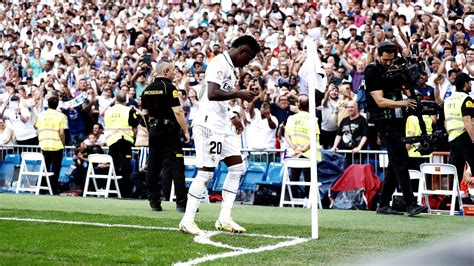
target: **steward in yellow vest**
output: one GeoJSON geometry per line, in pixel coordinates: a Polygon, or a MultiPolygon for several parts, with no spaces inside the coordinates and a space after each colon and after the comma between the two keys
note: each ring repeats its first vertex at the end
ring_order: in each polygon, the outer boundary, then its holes
{"type": "MultiPolygon", "coordinates": [[[[310,125],[309,104],[308,96],[304,95],[299,97],[298,106],[300,111],[297,113],[288,117],[285,129],[285,139],[289,146],[287,153],[287,157],[298,158],[310,158],[310,125]]],[[[298,181],[302,171],[305,182],[311,182],[310,169],[294,168],[289,168],[290,176],[290,181],[298,181]]],[[[317,153],[317,160],[321,161],[321,155],[319,141],[319,128],[317,123],[316,125],[316,139],[318,152],[317,153]]],[[[293,195],[299,195],[300,193],[296,187],[297,186],[292,186],[292,191],[293,195]]],[[[304,197],[309,198],[309,186],[305,186],[304,197]]]]}
{"type": "Polygon", "coordinates": [[[109,146],[109,154],[113,159],[115,169],[118,175],[123,176],[119,181],[119,186],[122,197],[129,198],[133,188],[129,178],[132,171],[131,163],[132,155],[132,148],[134,141],[134,129],[138,126],[139,122],[135,110],[129,107],[125,106],[126,102],[126,94],[123,92],[119,92],[116,96],[116,104],[108,109],[106,111],[104,115],[106,144],[109,146]]]}
{"type": "Polygon", "coordinates": [[[131,108],[122,104],[116,104],[105,112],[104,116],[105,126],[105,132],[106,142],[107,146],[111,146],[119,140],[124,139],[132,143],[134,142],[134,132],[132,127],[129,122],[129,116],[134,116],[133,119],[137,119],[136,113],[131,114],[131,108]]]}
{"type": "Polygon", "coordinates": [[[450,149],[449,163],[454,165],[457,169],[459,182],[461,182],[466,161],[470,166],[474,165],[474,130],[472,117],[474,116],[474,105],[473,100],[469,97],[468,93],[471,92],[471,78],[466,73],[461,73],[457,75],[455,82],[456,84],[456,92],[444,101],[445,126],[449,135],[450,149]]]}
{"type": "Polygon", "coordinates": [[[48,99],[48,109],[39,114],[35,125],[38,131],[39,144],[45,159],[46,167],[48,170],[54,173],[54,175],[50,177],[50,182],[52,189],[54,195],[59,194],[58,179],[62,161],[65,139],[65,135],[64,131],[67,127],[67,119],[65,115],[55,110],[56,109],[60,100],[56,97],[53,96],[48,99]]]}

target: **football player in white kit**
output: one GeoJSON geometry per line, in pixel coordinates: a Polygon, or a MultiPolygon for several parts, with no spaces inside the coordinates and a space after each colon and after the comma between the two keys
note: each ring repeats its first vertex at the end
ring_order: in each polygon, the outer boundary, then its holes
{"type": "Polygon", "coordinates": [[[251,91],[234,89],[236,78],[233,68],[239,68],[248,64],[260,51],[259,43],[251,36],[245,34],[234,41],[229,51],[225,51],[214,58],[209,64],[205,73],[205,83],[200,94],[199,111],[193,121],[193,133],[194,137],[198,172],[189,189],[186,211],[179,225],[180,231],[197,236],[203,236],[207,235],[194,223],[194,218],[208,182],[212,179],[215,168],[222,159],[227,166],[228,172],[222,190],[223,199],[220,214],[215,224],[216,229],[239,233],[245,232],[246,229],[234,222],[231,216],[231,212],[239,186],[243,168],[240,146],[236,138],[236,134],[240,134],[243,130],[243,126],[238,115],[228,109],[228,100],[238,98],[250,102],[257,94],[251,91]],[[233,125],[236,130],[231,130],[233,125]]]}

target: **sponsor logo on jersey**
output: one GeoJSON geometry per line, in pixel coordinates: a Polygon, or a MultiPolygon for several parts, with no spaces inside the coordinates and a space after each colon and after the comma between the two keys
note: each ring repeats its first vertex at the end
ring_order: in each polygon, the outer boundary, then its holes
{"type": "Polygon", "coordinates": [[[224,83],[223,89],[228,92],[232,90],[232,88],[228,83],[224,83]]]}
{"type": "Polygon", "coordinates": [[[224,74],[223,71],[217,71],[217,78],[222,79],[223,79],[224,74]]]}
{"type": "Polygon", "coordinates": [[[469,100],[469,101],[466,102],[466,107],[469,108],[474,108],[474,106],[473,102],[469,100]]]}
{"type": "Polygon", "coordinates": [[[177,90],[174,90],[173,93],[172,92],[174,98],[178,98],[179,96],[179,94],[177,90]]]}

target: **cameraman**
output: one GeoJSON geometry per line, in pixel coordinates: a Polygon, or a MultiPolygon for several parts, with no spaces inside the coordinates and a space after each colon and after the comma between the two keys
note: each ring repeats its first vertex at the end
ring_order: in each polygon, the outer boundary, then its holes
{"type": "Polygon", "coordinates": [[[407,211],[409,216],[417,215],[426,209],[426,207],[417,205],[416,199],[413,194],[408,169],[408,153],[403,144],[401,139],[405,136],[405,123],[406,119],[403,118],[402,108],[416,108],[416,101],[413,99],[403,100],[402,96],[401,87],[396,85],[396,82],[389,82],[383,77],[394,60],[397,53],[397,48],[392,42],[382,42],[378,48],[378,59],[373,63],[367,66],[365,70],[366,93],[368,116],[368,120],[376,124],[380,137],[387,148],[389,161],[383,184],[380,204],[376,212],[378,214],[390,214],[401,215],[403,214],[392,209],[389,205],[393,193],[399,184],[403,192],[403,197],[407,207],[407,211]]]}

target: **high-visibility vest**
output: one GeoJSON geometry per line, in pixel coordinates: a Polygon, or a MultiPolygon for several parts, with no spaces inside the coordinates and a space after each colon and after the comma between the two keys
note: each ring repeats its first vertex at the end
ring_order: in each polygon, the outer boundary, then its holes
{"type": "Polygon", "coordinates": [[[132,143],[134,142],[133,135],[134,137],[133,128],[129,124],[130,107],[125,106],[121,104],[116,104],[107,110],[104,115],[106,144],[110,146],[122,138],[132,143]]]}
{"type": "MultiPolygon", "coordinates": [[[[288,117],[285,129],[288,133],[290,137],[293,144],[303,147],[309,144],[310,140],[309,134],[310,128],[310,117],[309,112],[301,111],[297,113],[288,117]]],[[[318,124],[316,124],[317,144],[317,150],[318,148],[317,156],[317,160],[321,160],[320,146],[318,136],[320,133],[318,124]]],[[[310,158],[310,150],[306,150],[302,155],[307,158],[310,158]]],[[[290,154],[294,152],[290,146],[289,150],[290,154]]]]}
{"type": "Polygon", "coordinates": [[[450,97],[445,100],[444,105],[444,111],[447,131],[449,136],[448,138],[450,142],[460,135],[466,130],[464,125],[463,118],[461,110],[462,105],[469,94],[455,91],[450,97]]]}
{"type": "Polygon", "coordinates": [[[38,130],[38,134],[39,144],[42,150],[49,151],[57,151],[65,148],[61,140],[59,132],[60,128],[67,128],[67,119],[65,115],[55,110],[49,108],[45,111],[41,112],[38,116],[36,126],[38,130]]]}

